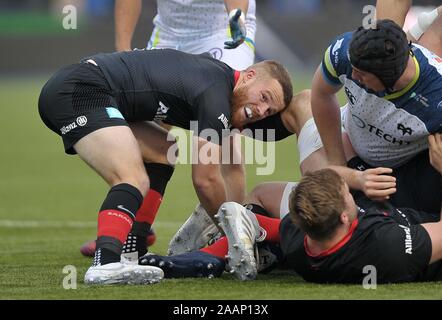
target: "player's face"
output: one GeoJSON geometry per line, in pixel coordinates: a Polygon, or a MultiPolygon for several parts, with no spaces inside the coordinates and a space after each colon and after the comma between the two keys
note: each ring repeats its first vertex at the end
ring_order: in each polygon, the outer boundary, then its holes
{"type": "Polygon", "coordinates": [[[383,92],[386,88],[377,76],[371,73],[360,70],[354,67],[352,69],[352,78],[356,80],[360,83],[367,88],[376,92],[383,92]]]}
{"type": "Polygon", "coordinates": [[[232,123],[235,128],[242,128],[247,124],[261,120],[280,111],[285,108],[282,87],[276,79],[260,79],[255,77],[243,85],[235,88],[232,98],[232,123]]]}

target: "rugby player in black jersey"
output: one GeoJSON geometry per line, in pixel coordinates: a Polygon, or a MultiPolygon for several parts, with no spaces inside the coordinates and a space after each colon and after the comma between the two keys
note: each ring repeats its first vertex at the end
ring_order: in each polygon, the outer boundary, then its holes
{"type": "MultiPolygon", "coordinates": [[[[223,137],[231,127],[241,129],[252,123],[277,114],[288,105],[292,97],[292,87],[290,77],[282,65],[274,61],[262,61],[242,71],[237,71],[206,54],[192,55],[173,50],[160,50],[138,50],[127,52],[95,55],[60,70],[44,85],[39,100],[39,111],[42,119],[49,128],[62,137],[66,154],[77,154],[108,183],[110,190],[101,207],[98,217],[97,248],[93,265],[85,275],[85,282],[93,284],[122,283],[146,283],[159,281],[163,275],[161,269],[119,262],[125,240],[125,251],[145,253],[147,232],[150,226],[146,217],[159,206],[162,194],[173,171],[173,166],[166,154],[175,141],[167,141],[167,132],[147,120],[157,120],[186,129],[191,129],[191,120],[196,122],[195,142],[198,149],[211,150],[213,154],[219,154],[223,137]],[[150,187],[159,193],[156,198],[142,199],[150,187]],[[210,142],[203,136],[210,131],[210,142]]],[[[220,204],[226,200],[226,187],[219,172],[219,164],[198,162],[192,166],[192,180],[200,201],[210,214],[215,214],[220,204]]]]}
{"type": "MultiPolygon", "coordinates": [[[[260,233],[257,226],[251,229],[254,212],[260,227],[265,230],[265,240],[259,246],[266,248],[268,253],[263,264],[256,266],[247,261],[229,266],[240,280],[248,280],[253,266],[263,269],[272,267],[275,263],[291,269],[307,281],[321,283],[347,283],[362,284],[369,268],[377,271],[370,280],[380,283],[391,283],[442,280],[442,220],[434,215],[408,208],[395,208],[387,202],[374,202],[369,200],[361,193],[352,195],[343,178],[334,170],[328,168],[306,173],[299,183],[268,183],[257,186],[248,197],[245,207],[236,206],[226,203],[222,205],[219,214],[231,218],[221,220],[227,236],[221,238],[213,244],[198,251],[169,257],[151,255],[140,258],[140,264],[162,267],[166,277],[207,277],[220,276],[225,268],[226,260],[234,259],[238,263],[244,255],[244,243],[255,241],[255,237],[260,233]]],[[[431,164],[442,173],[442,134],[429,135],[429,145],[431,164]]]]}

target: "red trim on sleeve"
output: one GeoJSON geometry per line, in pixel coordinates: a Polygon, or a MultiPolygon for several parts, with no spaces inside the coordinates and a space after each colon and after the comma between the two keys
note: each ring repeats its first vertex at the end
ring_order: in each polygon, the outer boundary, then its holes
{"type": "Polygon", "coordinates": [[[308,247],[307,242],[307,235],[305,235],[304,240],[304,244],[305,250],[308,256],[315,258],[318,258],[330,255],[334,253],[344,246],[351,238],[353,233],[356,228],[358,224],[358,219],[355,219],[352,223],[348,232],[341,240],[330,248],[321,252],[318,254],[312,254],[308,247]]]}

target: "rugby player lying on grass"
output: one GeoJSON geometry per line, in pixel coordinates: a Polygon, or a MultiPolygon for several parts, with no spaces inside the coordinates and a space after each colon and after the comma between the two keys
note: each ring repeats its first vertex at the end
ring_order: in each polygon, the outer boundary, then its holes
{"type": "MultiPolygon", "coordinates": [[[[322,283],[361,283],[366,275],[365,266],[372,266],[376,268],[378,283],[389,283],[442,280],[442,222],[435,215],[406,208],[396,209],[387,202],[372,202],[361,194],[353,196],[344,180],[336,171],[328,168],[306,173],[299,183],[268,183],[257,186],[248,197],[248,204],[244,207],[234,203],[224,203],[216,216],[226,235],[211,245],[198,251],[169,257],[147,255],[139,260],[140,264],[162,267],[166,277],[219,277],[226,267],[241,280],[255,279],[259,267],[254,256],[255,240],[264,240],[257,245],[270,247],[272,254],[267,259],[278,259],[281,264],[293,270],[307,281],[322,283]],[[276,247],[279,243],[280,254],[276,247]]],[[[431,164],[442,173],[442,135],[436,134],[429,137],[431,164]]]]}

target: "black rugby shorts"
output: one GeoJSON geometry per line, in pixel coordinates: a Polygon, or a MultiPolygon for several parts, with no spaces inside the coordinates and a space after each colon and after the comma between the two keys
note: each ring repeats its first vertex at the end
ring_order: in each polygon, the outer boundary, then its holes
{"type": "Polygon", "coordinates": [[[117,103],[104,76],[98,67],[88,63],[77,63],[61,69],[46,83],[41,92],[39,100],[39,112],[42,119],[46,126],[62,137],[63,142],[66,154],[76,154],[73,147],[80,139],[93,132],[102,128],[114,126],[127,126],[127,122],[119,110],[117,103]]]}

